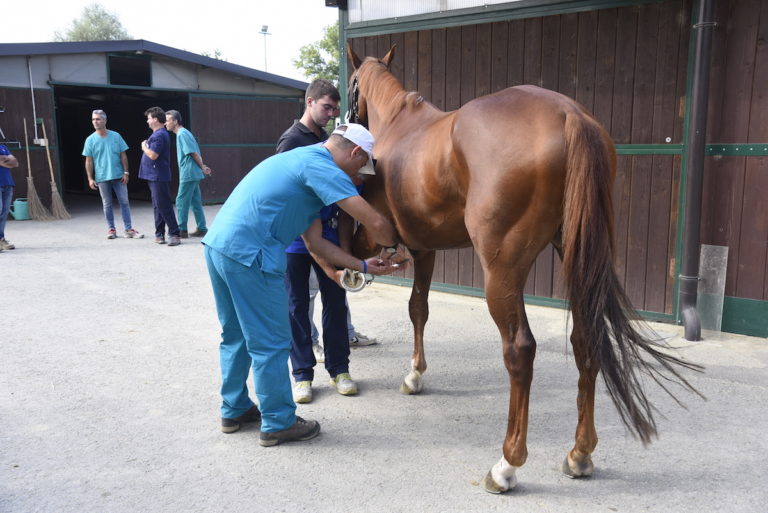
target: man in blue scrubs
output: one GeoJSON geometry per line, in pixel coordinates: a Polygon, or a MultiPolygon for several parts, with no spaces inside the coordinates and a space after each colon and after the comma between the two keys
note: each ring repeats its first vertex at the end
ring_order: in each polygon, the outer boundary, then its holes
{"type": "Polygon", "coordinates": [[[379,275],[394,272],[393,264],[407,260],[407,250],[397,242],[396,232],[392,224],[360,197],[350,177],[355,176],[364,168],[372,170],[373,137],[362,125],[348,124],[338,128],[324,144],[303,147],[268,158],[250,171],[233,191],[219,212],[203,241],[206,259],[222,330],[220,361],[222,373],[222,431],[229,433],[239,430],[241,423],[261,421],[260,446],[273,446],[282,442],[308,440],[320,434],[319,422],[296,417],[287,362],[291,345],[291,333],[288,314],[288,300],[284,282],[286,263],[285,248],[301,233],[309,250],[338,284],[342,274],[331,266],[347,268],[379,275]],[[386,248],[381,255],[364,261],[356,258],[323,237],[318,213],[322,207],[334,203],[365,225],[377,242],[386,248]],[[258,408],[249,397],[246,382],[252,368],[258,408]]]}

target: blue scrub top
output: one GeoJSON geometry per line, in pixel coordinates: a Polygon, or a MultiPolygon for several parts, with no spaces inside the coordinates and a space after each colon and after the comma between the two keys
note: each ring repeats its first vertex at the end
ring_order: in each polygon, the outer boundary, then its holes
{"type": "Polygon", "coordinates": [[[107,130],[107,136],[102,138],[98,132],[92,133],[85,141],[82,155],[88,157],[92,157],[94,166],[94,181],[98,183],[122,178],[124,171],[121,159],[121,153],[127,150],[128,146],[120,134],[111,130],[107,130]]]}
{"type": "Polygon", "coordinates": [[[329,151],[323,145],[313,145],[278,154],[266,159],[250,171],[236,187],[220,210],[202,242],[208,246],[247,266],[258,264],[262,271],[284,275],[286,264],[285,248],[300,234],[304,232],[317,217],[320,208],[359,194],[349,176],[336,166],[329,151]]]}

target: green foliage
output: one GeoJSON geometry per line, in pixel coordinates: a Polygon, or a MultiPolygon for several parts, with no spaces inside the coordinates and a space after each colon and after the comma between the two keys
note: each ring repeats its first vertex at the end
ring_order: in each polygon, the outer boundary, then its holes
{"type": "Polygon", "coordinates": [[[200,55],[207,57],[213,58],[218,60],[227,61],[227,59],[223,57],[223,55],[220,49],[216,48],[212,52],[206,51],[201,53],[200,55]]]}
{"type": "Polygon", "coordinates": [[[61,33],[56,31],[54,35],[54,41],[88,41],[121,40],[131,39],[131,37],[121,23],[116,14],[107,11],[103,6],[98,3],[93,3],[84,8],[79,19],[73,20],[70,26],[61,33]]]}
{"type": "Polygon", "coordinates": [[[340,67],[339,27],[338,22],[324,28],[324,37],[319,41],[312,44],[306,45],[300,48],[300,56],[296,59],[292,60],[294,67],[302,72],[308,79],[312,80],[320,78],[329,80],[338,86],[340,67]]]}

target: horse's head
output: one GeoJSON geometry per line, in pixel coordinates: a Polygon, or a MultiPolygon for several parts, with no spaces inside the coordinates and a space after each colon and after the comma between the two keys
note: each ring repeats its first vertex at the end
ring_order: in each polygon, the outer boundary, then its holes
{"type": "Polygon", "coordinates": [[[366,98],[360,87],[361,73],[361,69],[366,63],[371,62],[381,63],[388,68],[394,56],[395,44],[383,58],[379,59],[367,57],[362,61],[356,54],[349,43],[347,43],[347,49],[348,55],[353,71],[350,76],[348,90],[348,101],[347,105],[349,121],[354,123],[358,123],[368,127],[368,111],[366,98]]]}

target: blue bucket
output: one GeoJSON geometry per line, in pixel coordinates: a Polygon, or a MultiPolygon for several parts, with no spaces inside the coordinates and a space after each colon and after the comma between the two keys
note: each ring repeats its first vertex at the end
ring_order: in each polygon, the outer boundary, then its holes
{"type": "Polygon", "coordinates": [[[30,220],[28,209],[28,204],[26,198],[17,198],[13,203],[11,207],[11,213],[14,219],[19,221],[26,220],[30,220]]]}

